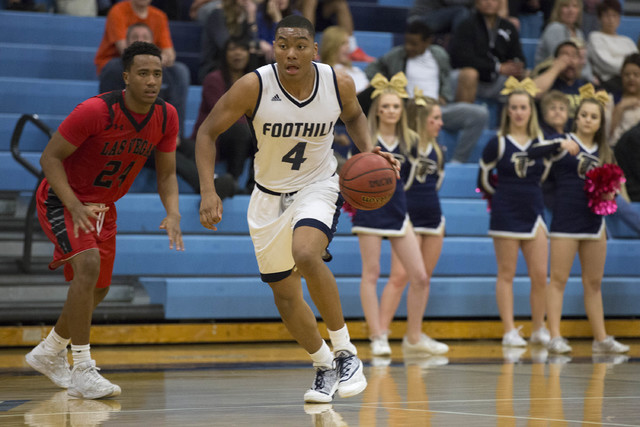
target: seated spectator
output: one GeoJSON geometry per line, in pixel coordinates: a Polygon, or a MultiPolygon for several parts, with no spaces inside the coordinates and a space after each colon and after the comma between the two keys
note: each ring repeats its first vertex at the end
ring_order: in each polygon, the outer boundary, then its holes
{"type": "Polygon", "coordinates": [[[354,27],[353,20],[347,0],[298,0],[298,8],[304,17],[308,19],[314,26],[317,34],[329,26],[336,25],[342,27],[349,35],[350,60],[357,62],[371,62],[376,59],[368,55],[358,46],[354,33],[354,27]]]}
{"type": "MultiPolygon", "coordinates": [[[[574,41],[567,40],[558,45],[554,54],[554,60],[544,62],[532,72],[532,77],[537,86],[542,94],[549,90],[555,89],[567,95],[570,104],[569,117],[573,117],[576,109],[580,101],[580,95],[579,88],[589,82],[580,77],[580,56],[578,48],[574,41]]],[[[572,122],[567,125],[571,126],[572,122]]]]}
{"type": "Polygon", "coordinates": [[[219,69],[224,57],[224,46],[229,37],[248,40],[251,50],[251,54],[256,57],[259,63],[263,65],[265,52],[261,51],[258,36],[258,27],[256,21],[257,6],[253,0],[222,0],[222,7],[212,11],[207,18],[202,31],[202,42],[200,64],[198,72],[198,77],[200,84],[209,72],[219,69]]]}
{"type": "Polygon", "coordinates": [[[633,202],[640,202],[640,124],[637,124],[621,136],[614,150],[617,161],[624,172],[626,180],[626,188],[629,198],[633,202]]]}
{"type": "Polygon", "coordinates": [[[180,122],[180,135],[183,136],[188,91],[190,83],[190,73],[188,68],[185,64],[175,61],[176,54],[172,41],[167,17],[165,13],[149,4],[149,0],[131,0],[118,3],[113,6],[107,15],[104,34],[94,60],[100,80],[99,92],[101,93],[117,89],[124,89],[122,78],[123,67],[120,55],[128,45],[134,41],[149,41],[160,47],[162,54],[163,76],[163,89],[160,96],[176,108],[180,122]],[[135,24],[144,24],[134,27],[130,32],[129,27],[135,24]]]}
{"type": "Polygon", "coordinates": [[[86,1],[88,0],[55,0],[56,8],[57,13],[62,14],[77,16],[93,17],[97,16],[98,10],[98,2],[95,0],[86,1]]]}
{"type": "Polygon", "coordinates": [[[620,136],[640,122],[640,53],[635,53],[626,57],[621,69],[622,91],[622,96],[613,109],[611,120],[610,139],[609,144],[615,146],[620,136]]]}
{"type": "Polygon", "coordinates": [[[628,37],[616,33],[620,23],[621,7],[618,0],[605,0],[597,5],[597,13],[602,31],[594,31],[590,33],[588,47],[588,59],[591,64],[594,74],[608,92],[617,93],[621,92],[622,86],[620,74],[623,62],[628,55],[639,52],[635,42],[628,37]]]}
{"type": "Polygon", "coordinates": [[[190,6],[189,11],[189,16],[192,20],[196,21],[202,25],[205,25],[207,19],[210,14],[216,9],[220,8],[222,5],[222,0],[193,0],[190,6]]]}
{"type": "Polygon", "coordinates": [[[535,64],[537,65],[550,57],[555,51],[557,47],[562,41],[569,40],[573,40],[580,50],[581,76],[588,81],[594,81],[593,75],[590,64],[587,60],[586,47],[586,40],[580,26],[582,18],[582,0],[556,0],[549,22],[545,28],[539,40],[535,55],[535,64]]]}
{"type": "Polygon", "coordinates": [[[261,50],[265,55],[265,60],[269,63],[274,61],[273,52],[273,43],[275,39],[275,32],[276,26],[282,18],[291,14],[301,14],[293,6],[291,0],[266,0],[258,6],[256,21],[258,28],[258,36],[261,50]]]}
{"type": "MultiPolygon", "coordinates": [[[[195,141],[200,126],[223,94],[242,76],[254,69],[250,63],[250,49],[246,39],[229,38],[225,44],[223,50],[225,54],[220,69],[207,74],[204,80],[202,88],[202,98],[198,114],[191,138],[195,141]]],[[[222,160],[226,165],[226,170],[234,179],[236,183],[243,171],[246,160],[252,158],[253,153],[254,141],[247,119],[243,116],[225,132],[221,134],[216,143],[217,162],[222,160]]],[[[251,189],[253,183],[251,177],[247,185],[247,191],[251,189]]]]}
{"type": "Polygon", "coordinates": [[[497,100],[506,80],[510,75],[520,79],[524,74],[524,64],[525,60],[518,32],[512,23],[498,15],[500,4],[499,0],[476,0],[476,9],[467,20],[460,24],[451,41],[451,65],[458,70],[454,74],[457,78],[456,100],[471,103],[478,97],[497,100]]]}
{"type": "MultiPolygon", "coordinates": [[[[404,45],[395,47],[366,68],[365,72],[370,79],[378,72],[388,78],[401,71],[405,73],[408,81],[407,90],[409,96],[413,98],[413,91],[417,88],[423,91],[424,95],[439,100],[444,124],[443,128],[451,132],[459,132],[457,145],[451,159],[455,163],[463,163],[467,161],[487,124],[489,115],[486,106],[477,105],[473,103],[461,102],[453,102],[453,96],[448,53],[440,46],[432,43],[432,33],[429,27],[421,21],[415,20],[409,22],[405,31],[405,40],[404,45]]],[[[362,106],[367,112],[369,105],[362,106]]],[[[360,96],[361,104],[364,97],[360,96]]]]}
{"type": "Polygon", "coordinates": [[[540,100],[540,107],[541,115],[540,127],[544,135],[545,139],[550,139],[558,135],[564,135],[567,131],[566,126],[568,121],[569,107],[570,106],[568,97],[563,93],[557,90],[552,90],[545,93],[540,100]]]}
{"type": "Polygon", "coordinates": [[[352,64],[349,53],[349,36],[345,29],[338,26],[329,26],[323,32],[320,47],[320,55],[321,61],[333,67],[334,69],[342,71],[351,76],[355,83],[356,93],[360,93],[365,89],[369,87],[369,80],[364,72],[359,68],[352,64]]]}

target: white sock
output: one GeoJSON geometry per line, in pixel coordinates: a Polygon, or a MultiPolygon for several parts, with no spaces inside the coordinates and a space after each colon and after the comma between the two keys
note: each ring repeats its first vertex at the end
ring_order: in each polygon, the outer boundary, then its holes
{"type": "Polygon", "coordinates": [[[74,367],[75,366],[80,363],[85,362],[91,361],[90,348],[90,344],[82,345],[76,345],[72,344],[71,347],[74,367]]]}
{"type": "Polygon", "coordinates": [[[340,330],[334,331],[328,330],[329,335],[331,340],[334,352],[341,350],[346,350],[350,352],[355,355],[357,354],[356,348],[350,341],[350,337],[348,331],[346,323],[340,330]]]}
{"type": "Polygon", "coordinates": [[[327,367],[331,369],[334,356],[326,342],[325,343],[324,339],[322,345],[318,351],[312,354],[309,354],[314,363],[313,362],[314,367],[327,367]]]}
{"type": "Polygon", "coordinates": [[[55,332],[55,328],[54,327],[44,341],[44,347],[46,351],[55,354],[59,354],[62,350],[66,348],[70,341],[70,339],[66,339],[62,337],[55,332]]]}
{"type": "Polygon", "coordinates": [[[348,38],[349,47],[349,51],[350,53],[356,50],[358,47],[356,39],[354,35],[350,35],[348,38]]]}

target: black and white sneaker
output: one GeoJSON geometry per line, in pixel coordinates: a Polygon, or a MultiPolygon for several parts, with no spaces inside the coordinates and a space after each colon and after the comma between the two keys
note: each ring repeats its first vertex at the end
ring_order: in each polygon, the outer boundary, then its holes
{"type": "Polygon", "coordinates": [[[316,367],[316,375],[313,384],[310,389],[305,392],[304,397],[304,401],[308,403],[327,403],[331,402],[338,387],[338,374],[336,369],[323,367],[316,367]]]}
{"type": "Polygon", "coordinates": [[[339,377],[338,386],[338,392],[341,398],[352,397],[362,392],[367,387],[367,381],[363,372],[363,364],[357,356],[346,350],[340,350],[335,352],[336,356],[334,362],[339,377]]]}

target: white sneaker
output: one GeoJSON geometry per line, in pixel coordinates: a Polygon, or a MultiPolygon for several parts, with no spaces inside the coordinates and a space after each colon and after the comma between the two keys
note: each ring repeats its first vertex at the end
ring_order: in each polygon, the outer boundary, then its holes
{"type": "Polygon", "coordinates": [[[43,340],[24,357],[27,364],[37,371],[48,377],[53,383],[62,388],[68,388],[71,380],[71,372],[69,363],[67,357],[67,350],[66,348],[57,354],[52,354],[45,351],[43,340]]]}
{"type": "Polygon", "coordinates": [[[331,402],[338,387],[338,374],[335,368],[317,367],[313,385],[304,393],[304,401],[308,403],[327,403],[331,402]]]}
{"type": "Polygon", "coordinates": [[[388,342],[388,337],[385,333],[375,338],[371,338],[371,344],[370,342],[372,356],[391,356],[391,349],[388,342]]]}
{"type": "Polygon", "coordinates": [[[431,338],[424,334],[421,334],[420,339],[417,343],[411,344],[406,336],[403,339],[402,347],[405,352],[412,353],[419,353],[442,354],[447,353],[449,349],[448,345],[437,341],[431,338]]]}
{"type": "Polygon", "coordinates": [[[527,343],[525,339],[521,337],[520,333],[521,327],[515,328],[508,332],[503,335],[502,345],[508,347],[523,347],[527,345],[527,343]]]}
{"type": "Polygon", "coordinates": [[[335,356],[334,362],[339,379],[338,382],[338,392],[340,396],[344,398],[354,396],[362,392],[367,387],[367,381],[363,372],[363,365],[360,359],[354,354],[346,350],[339,350],[335,352],[335,356]]]}
{"type": "Polygon", "coordinates": [[[531,344],[539,344],[545,346],[549,343],[550,339],[550,334],[548,330],[544,327],[541,327],[541,328],[537,330],[532,333],[530,338],[529,341],[531,344]]]}
{"type": "Polygon", "coordinates": [[[98,399],[117,396],[121,394],[120,387],[112,383],[99,374],[98,369],[94,360],[80,363],[74,366],[71,375],[71,383],[68,389],[68,395],[75,398],[92,399],[98,399]]]}
{"type": "Polygon", "coordinates": [[[630,347],[619,342],[615,340],[613,336],[607,336],[604,340],[600,341],[594,340],[592,344],[592,351],[596,353],[624,353],[629,351],[630,347]]]}
{"type": "Polygon", "coordinates": [[[562,337],[556,337],[551,339],[547,345],[547,348],[550,353],[559,354],[567,353],[572,351],[571,347],[566,339],[562,337]]]}

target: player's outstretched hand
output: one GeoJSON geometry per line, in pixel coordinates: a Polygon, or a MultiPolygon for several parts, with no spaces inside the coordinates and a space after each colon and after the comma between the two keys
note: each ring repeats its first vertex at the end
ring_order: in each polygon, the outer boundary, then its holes
{"type": "Polygon", "coordinates": [[[180,226],[180,216],[176,214],[171,214],[163,219],[159,227],[161,229],[165,229],[168,235],[170,244],[170,249],[174,248],[179,251],[184,251],[184,246],[182,234],[180,226]]]}
{"type": "Polygon", "coordinates": [[[387,152],[383,152],[381,151],[381,147],[377,146],[378,147],[374,147],[373,153],[380,155],[386,159],[392,166],[395,170],[396,172],[396,176],[399,180],[400,176],[400,164],[398,160],[394,157],[392,153],[387,152]]]}
{"type": "Polygon", "coordinates": [[[85,233],[89,233],[95,231],[92,219],[96,221],[99,219],[98,214],[109,211],[109,208],[105,206],[87,205],[80,203],[76,206],[69,209],[72,216],[73,224],[73,230],[75,238],[79,237],[79,230],[81,230],[85,233]]]}
{"type": "Polygon", "coordinates": [[[222,217],[223,210],[222,201],[216,192],[211,192],[201,195],[201,203],[199,212],[201,224],[206,228],[213,230],[217,230],[215,224],[219,223],[222,217]]]}
{"type": "Polygon", "coordinates": [[[564,139],[561,143],[561,148],[567,151],[570,155],[574,156],[578,154],[580,150],[579,146],[576,142],[571,139],[564,139]]]}

